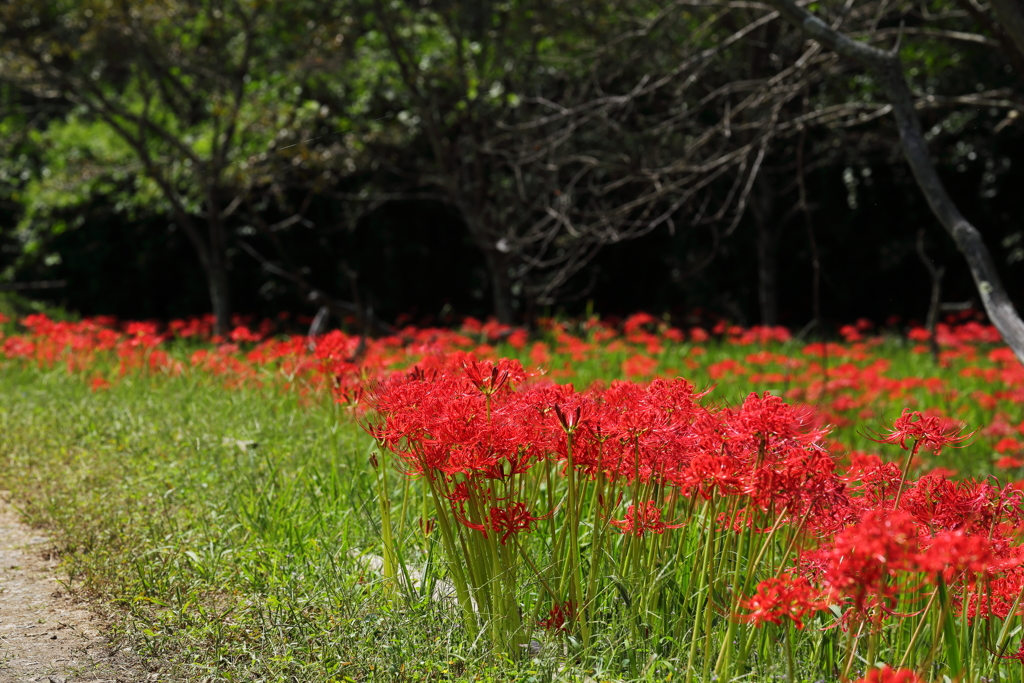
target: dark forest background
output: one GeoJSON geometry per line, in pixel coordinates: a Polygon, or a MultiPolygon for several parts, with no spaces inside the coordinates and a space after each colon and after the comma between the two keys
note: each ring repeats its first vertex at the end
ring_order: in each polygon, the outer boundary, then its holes
{"type": "MultiPolygon", "coordinates": [[[[965,263],[928,208],[904,160],[882,96],[860,68],[813,46],[755,2],[393,2],[257,3],[198,0],[102,2],[48,0],[2,10],[0,40],[0,281],[7,284],[64,281],[64,286],[25,292],[84,314],[163,319],[209,312],[223,289],[229,312],[269,316],[285,311],[312,316],[326,301],[391,322],[404,313],[425,324],[489,314],[520,323],[545,314],[653,312],[684,316],[698,308],[743,324],[803,326],[817,316],[831,322],[926,318],[934,283],[925,261],[944,268],[942,301],[966,303],[977,296],[965,263]]],[[[814,4],[852,36],[899,47],[939,172],[960,209],[983,233],[1018,309],[1024,301],[1024,97],[1020,61],[986,5],[974,1],[880,2],[814,4]]]]}

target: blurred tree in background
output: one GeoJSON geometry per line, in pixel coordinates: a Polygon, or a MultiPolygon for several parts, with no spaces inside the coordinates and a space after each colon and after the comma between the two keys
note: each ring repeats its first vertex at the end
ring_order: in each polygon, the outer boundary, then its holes
{"type": "MultiPolygon", "coordinates": [[[[700,306],[744,322],[803,324],[813,319],[926,315],[932,284],[923,258],[945,266],[944,298],[970,300],[974,286],[951,240],[941,234],[902,158],[888,103],[872,75],[807,39],[766,4],[726,0],[548,0],[266,2],[253,0],[42,0],[0,8],[0,224],[5,282],[65,278],[69,287],[51,297],[85,313],[164,317],[213,309],[224,327],[231,312],[314,311],[326,302],[358,316],[490,314],[511,322],[556,309],[625,312],[638,309],[682,313],[700,306]]],[[[900,51],[934,160],[960,210],[985,234],[1013,297],[1024,284],[1024,196],[1024,81],[1020,55],[990,7],[975,1],[900,2],[815,2],[816,14],[856,40],[900,51]]]]}
{"type": "Polygon", "coordinates": [[[84,207],[101,196],[132,219],[166,215],[192,244],[207,280],[210,303],[220,330],[227,330],[231,309],[228,257],[231,216],[250,199],[256,188],[271,182],[264,159],[293,128],[308,128],[326,113],[319,104],[303,96],[303,86],[313,70],[339,66],[344,45],[344,21],[330,20],[327,29],[312,18],[313,3],[215,3],[192,0],[119,3],[78,0],[7,5],[0,19],[4,25],[4,77],[39,101],[58,101],[66,110],[29,134],[38,152],[40,171],[22,190],[24,210],[16,229],[32,251],[47,235],[62,232],[80,222],[84,207]]]}

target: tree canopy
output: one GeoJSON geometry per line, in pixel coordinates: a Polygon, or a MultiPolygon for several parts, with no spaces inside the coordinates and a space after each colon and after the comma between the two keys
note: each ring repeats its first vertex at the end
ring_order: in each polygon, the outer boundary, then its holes
{"type": "MultiPolygon", "coordinates": [[[[932,261],[946,266],[945,297],[981,301],[952,239],[943,235],[905,160],[885,78],[789,20],[785,5],[734,0],[587,0],[270,2],[265,0],[43,0],[0,7],[0,228],[6,281],[67,279],[75,290],[56,295],[81,310],[139,316],[213,310],[225,330],[233,313],[323,307],[364,320],[401,314],[493,314],[504,321],[527,320],[554,307],[686,311],[699,306],[741,320],[802,325],[809,320],[898,313],[924,318],[933,286],[932,261]],[[126,282],[148,284],[126,295],[126,282]]],[[[811,14],[850,42],[898,55],[930,160],[962,214],[977,227],[1013,302],[1024,281],[1021,180],[1024,145],[1024,60],[1012,3],[953,0],[897,2],[813,2],[811,14]]]]}

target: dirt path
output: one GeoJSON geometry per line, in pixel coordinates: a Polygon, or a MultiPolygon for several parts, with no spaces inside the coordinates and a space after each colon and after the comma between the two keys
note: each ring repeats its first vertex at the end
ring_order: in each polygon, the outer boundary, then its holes
{"type": "Polygon", "coordinates": [[[45,556],[49,541],[22,523],[8,502],[7,492],[0,492],[0,683],[50,683],[105,682],[132,683],[164,679],[154,677],[136,664],[127,653],[113,651],[108,641],[101,634],[104,623],[81,604],[67,596],[55,570],[57,562],[45,556]]]}

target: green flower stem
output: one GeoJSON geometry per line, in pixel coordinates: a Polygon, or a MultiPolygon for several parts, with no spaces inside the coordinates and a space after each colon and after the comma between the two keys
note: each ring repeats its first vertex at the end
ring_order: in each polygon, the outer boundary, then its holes
{"type": "Polygon", "coordinates": [[[795,663],[792,640],[792,634],[793,626],[787,621],[783,626],[784,631],[787,671],[787,679],[789,683],[795,683],[796,679],[795,670],[795,663]]]}
{"type": "Polygon", "coordinates": [[[718,534],[715,525],[716,521],[713,517],[710,521],[712,526],[709,532],[711,552],[706,568],[708,573],[707,596],[707,604],[704,609],[704,656],[702,681],[710,681],[711,662],[713,657],[712,638],[713,634],[712,625],[715,612],[713,602],[713,591],[716,584],[718,575],[715,571],[715,552],[724,534],[718,534]]]}
{"type": "Polygon", "coordinates": [[[729,668],[730,660],[732,655],[740,601],[744,598],[741,588],[741,570],[742,566],[741,559],[744,555],[744,550],[748,551],[752,542],[752,529],[748,526],[746,530],[738,536],[735,548],[735,560],[733,568],[731,612],[725,638],[721,648],[719,657],[715,667],[715,674],[717,678],[722,679],[729,668]]]}
{"type": "Polygon", "coordinates": [[[575,463],[573,458],[572,445],[572,431],[567,433],[567,465],[566,469],[568,490],[568,517],[567,521],[569,537],[568,560],[568,592],[570,601],[575,604],[584,649],[590,647],[590,628],[587,605],[581,603],[582,594],[580,585],[579,528],[580,522],[578,492],[576,488],[575,463]]]}
{"type": "Polygon", "coordinates": [[[711,586],[707,570],[712,563],[713,558],[715,506],[716,498],[712,496],[705,521],[708,525],[708,529],[705,535],[703,549],[703,557],[700,563],[703,570],[699,572],[697,596],[697,601],[695,605],[687,663],[686,683],[692,683],[695,667],[696,651],[701,632],[704,610],[711,609],[705,604],[708,599],[711,586]]]}
{"type": "Polygon", "coordinates": [[[897,668],[901,668],[910,661],[911,654],[921,633],[928,622],[928,616],[937,597],[938,593],[938,589],[932,591],[919,621],[908,643],[900,660],[897,668]]]}
{"type": "MultiPolygon", "coordinates": [[[[1024,599],[1024,585],[1016,597],[1004,620],[997,638],[994,651],[996,655],[1001,655],[1006,645],[1006,641],[1011,631],[1010,627],[1022,599],[1024,599]]],[[[992,670],[998,662],[997,658],[993,657],[990,661],[985,673],[985,678],[992,679],[992,670]]],[[[1024,628],[1024,619],[1022,619],[1022,628],[1024,628]]]]}
{"type": "Polygon", "coordinates": [[[442,541],[445,547],[450,572],[455,585],[457,598],[463,613],[463,621],[469,638],[474,641],[479,631],[473,603],[461,565],[456,561],[459,556],[469,559],[466,554],[457,551],[451,527],[448,518],[448,512],[442,504],[435,483],[428,474],[426,478],[429,484],[437,516],[438,525],[442,533],[442,541]]]}
{"type": "Polygon", "coordinates": [[[386,472],[386,464],[380,460],[376,469],[376,475],[378,486],[378,498],[381,515],[381,528],[383,547],[383,571],[385,582],[385,591],[388,595],[392,595],[396,586],[397,574],[395,549],[392,535],[391,512],[391,502],[388,490],[386,472]]]}
{"type": "Polygon", "coordinates": [[[589,569],[583,603],[588,609],[595,603],[597,591],[597,583],[603,561],[604,544],[608,531],[607,512],[602,508],[607,508],[611,503],[604,498],[606,482],[604,474],[599,472],[596,476],[595,491],[593,495],[591,540],[589,569]],[[603,499],[605,504],[600,504],[603,499]]]}
{"type": "Polygon", "coordinates": [[[846,656],[842,672],[840,676],[840,680],[848,680],[850,670],[852,667],[856,654],[857,649],[859,644],[860,636],[866,622],[862,620],[855,635],[852,629],[847,633],[846,652],[846,656]]]}

